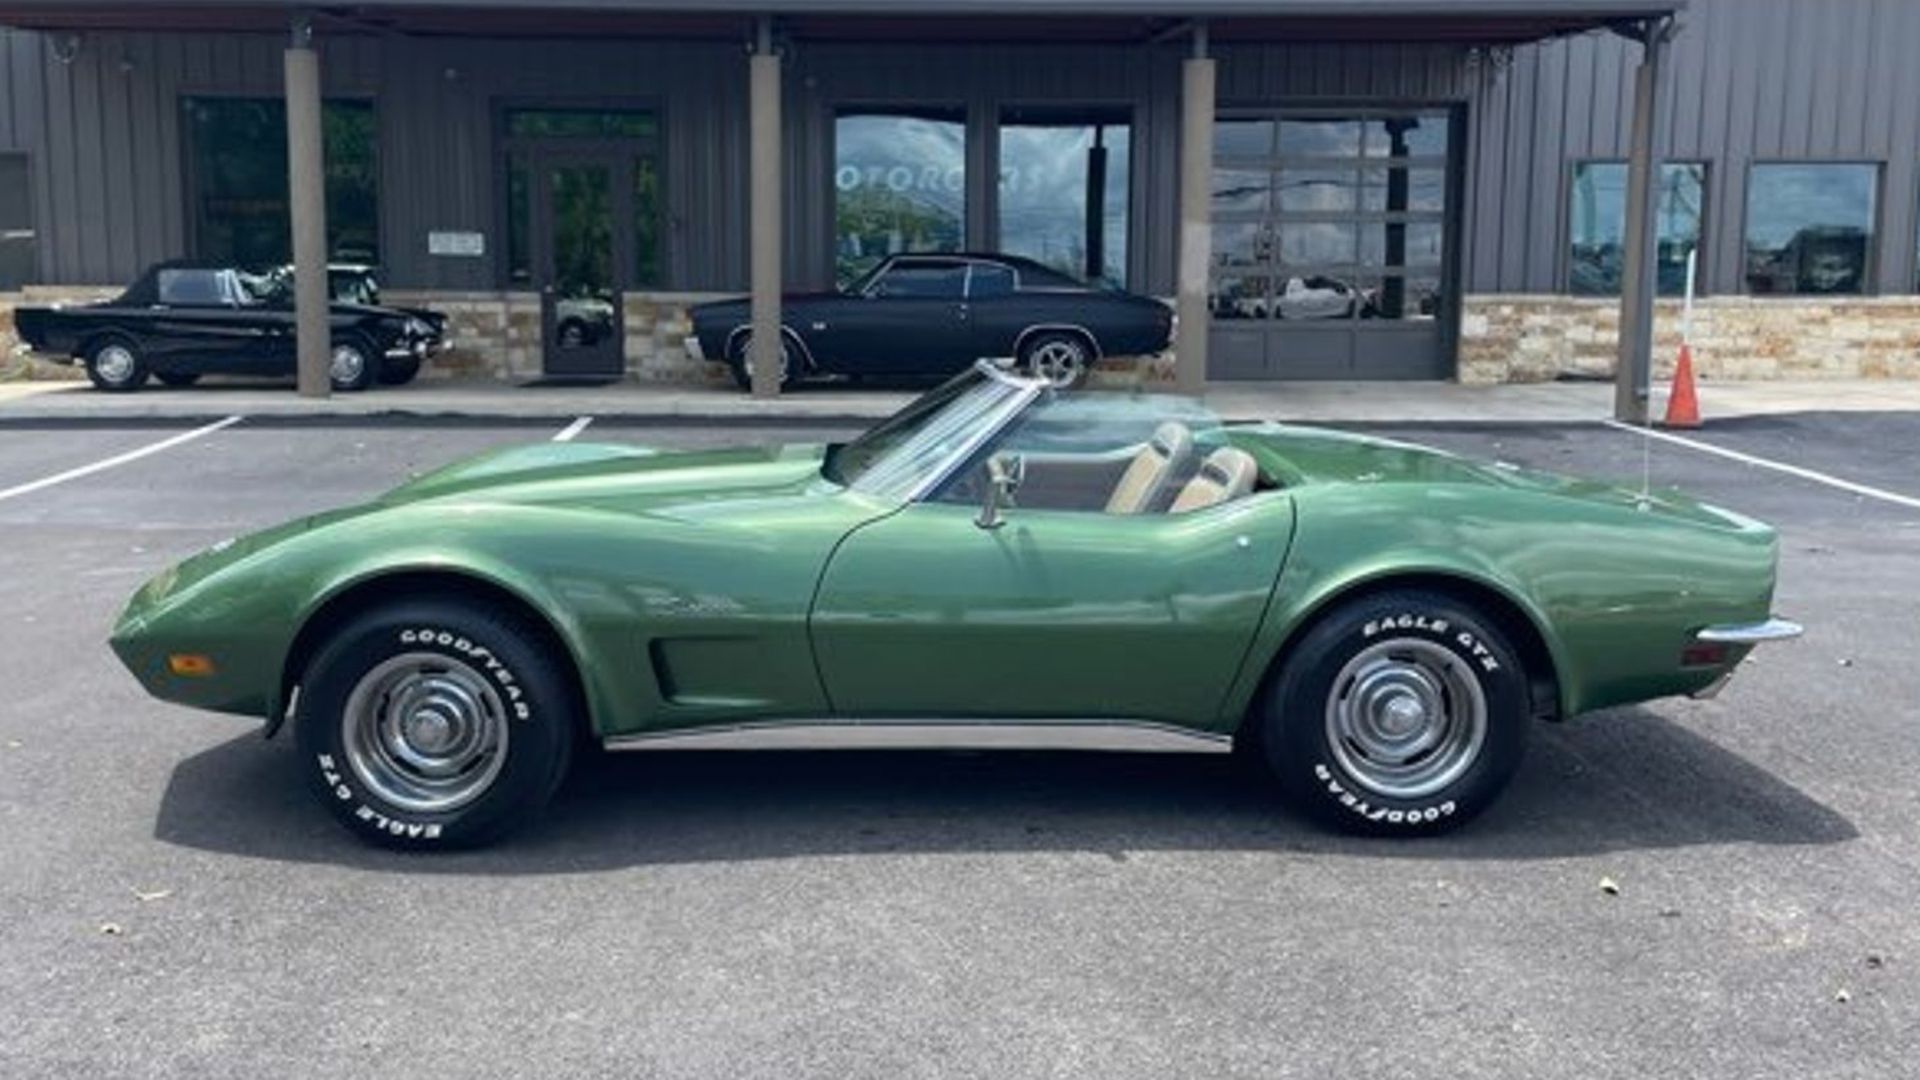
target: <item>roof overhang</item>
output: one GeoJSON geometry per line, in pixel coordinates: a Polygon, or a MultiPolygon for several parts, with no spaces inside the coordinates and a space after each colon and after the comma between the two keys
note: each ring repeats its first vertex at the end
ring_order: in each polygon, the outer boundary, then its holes
{"type": "Polygon", "coordinates": [[[786,37],[810,40],[939,40],[1150,41],[1166,36],[1191,20],[1206,19],[1215,40],[1315,41],[1356,40],[1516,43],[1670,15],[1685,7],[1686,0],[1126,0],[913,0],[910,6],[898,0],[370,0],[356,3],[297,3],[274,0],[0,0],[0,25],[43,30],[282,31],[297,12],[308,12],[321,32],[488,36],[630,36],[714,38],[745,37],[756,17],[773,15],[786,37]]]}

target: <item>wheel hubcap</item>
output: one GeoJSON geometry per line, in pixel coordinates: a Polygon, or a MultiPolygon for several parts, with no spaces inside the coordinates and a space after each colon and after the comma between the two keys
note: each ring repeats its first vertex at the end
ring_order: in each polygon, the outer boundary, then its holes
{"type": "Polygon", "coordinates": [[[1047,342],[1035,350],[1030,362],[1033,375],[1047,381],[1056,387],[1067,387],[1078,379],[1085,366],[1085,359],[1082,350],[1074,343],[1056,340],[1047,342]]]}
{"type": "Polygon", "coordinates": [[[365,358],[358,348],[350,345],[339,345],[334,347],[331,354],[330,371],[332,379],[338,383],[351,383],[359,378],[365,367],[365,358]]]}
{"type": "Polygon", "coordinates": [[[100,350],[96,357],[95,366],[97,371],[103,379],[115,383],[123,382],[130,378],[135,367],[134,357],[128,349],[119,345],[110,345],[100,350]]]}
{"type": "Polygon", "coordinates": [[[1439,643],[1409,638],[1380,642],[1365,649],[1346,664],[1335,679],[1326,709],[1326,734],[1335,759],[1354,781],[1376,795],[1399,799],[1416,799],[1431,795],[1459,779],[1477,759],[1487,737],[1487,708],[1483,691],[1469,664],[1439,643]]]}
{"type": "Polygon", "coordinates": [[[447,812],[476,800],[495,782],[505,764],[508,740],[507,713],[496,690],[480,672],[461,661],[435,653],[408,653],[385,661],[364,675],[350,694],[342,719],[342,740],[350,770],[361,783],[395,807],[420,812],[447,812]]]}

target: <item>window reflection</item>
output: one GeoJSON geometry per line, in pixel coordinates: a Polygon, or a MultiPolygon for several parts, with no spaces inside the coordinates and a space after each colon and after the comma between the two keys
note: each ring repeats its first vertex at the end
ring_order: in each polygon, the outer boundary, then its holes
{"type": "Polygon", "coordinates": [[[1749,291],[1756,294],[1858,294],[1868,290],[1868,260],[1876,195],[1877,167],[1870,164],[1754,164],[1749,179],[1745,275],[1749,291]]]}
{"type": "Polygon", "coordinates": [[[1016,111],[1003,116],[1000,129],[999,226],[1001,251],[1027,256],[1073,277],[1124,285],[1126,277],[1131,128],[1123,113],[1094,116],[1016,111]]]}
{"type": "Polygon", "coordinates": [[[915,110],[909,111],[845,111],[835,117],[835,190],[836,272],[843,284],[858,278],[886,256],[906,251],[959,251],[965,238],[965,118],[959,110],[915,110]]]}
{"type": "MultiPolygon", "coordinates": [[[[1627,167],[1623,162],[1582,162],[1574,167],[1570,204],[1569,291],[1581,295],[1617,295],[1620,291],[1624,260],[1625,215],[1627,167]]],[[[1701,163],[1672,162],[1661,165],[1656,207],[1657,285],[1661,295],[1679,295],[1684,292],[1686,257],[1700,242],[1706,166],[1701,163]]]]}
{"type": "MultiPolygon", "coordinates": [[[[278,265],[291,261],[287,165],[287,137],[284,102],[276,98],[206,98],[186,98],[184,104],[192,166],[189,173],[196,256],[257,268],[278,265]]],[[[321,105],[328,258],[341,261],[372,264],[379,261],[377,141],[374,108],[370,102],[329,100],[321,105]]]]}

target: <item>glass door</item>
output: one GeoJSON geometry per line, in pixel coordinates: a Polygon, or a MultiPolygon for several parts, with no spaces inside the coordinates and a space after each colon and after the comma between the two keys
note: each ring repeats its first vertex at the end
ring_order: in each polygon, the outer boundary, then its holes
{"type": "Polygon", "coordinates": [[[621,223],[632,218],[618,157],[539,156],[533,174],[534,232],[537,271],[541,277],[544,371],[551,376],[619,376],[625,368],[618,269],[625,240],[621,223]]]}

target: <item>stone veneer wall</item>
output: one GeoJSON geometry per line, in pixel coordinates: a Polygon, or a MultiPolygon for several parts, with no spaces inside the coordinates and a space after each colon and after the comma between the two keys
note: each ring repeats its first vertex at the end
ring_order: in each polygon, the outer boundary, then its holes
{"type": "MultiPolygon", "coordinates": [[[[1920,378],[1920,296],[1834,298],[1730,296],[1697,299],[1693,316],[1692,351],[1696,374],[1705,379],[1745,380],[1855,378],[1920,378]]],[[[1481,295],[1464,300],[1459,349],[1459,381],[1476,384],[1547,381],[1563,376],[1610,378],[1615,368],[1620,306],[1616,299],[1541,295],[1481,295]]],[[[1681,302],[1663,299],[1656,304],[1654,357],[1655,379],[1670,378],[1679,345],[1681,302]]]]}

